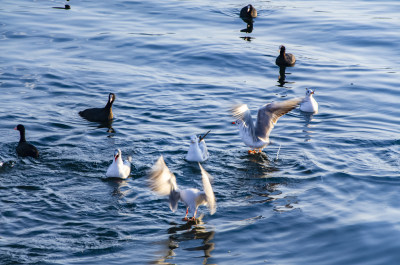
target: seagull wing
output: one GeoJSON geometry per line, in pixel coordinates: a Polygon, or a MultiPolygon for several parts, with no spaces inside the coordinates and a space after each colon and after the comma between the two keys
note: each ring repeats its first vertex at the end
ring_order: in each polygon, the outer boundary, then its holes
{"type": "Polygon", "coordinates": [[[249,143],[253,143],[257,141],[256,137],[255,136],[255,130],[254,123],[247,105],[245,104],[240,104],[242,105],[237,105],[232,108],[232,113],[233,117],[237,119],[237,122],[236,122],[239,127],[239,132],[242,139],[246,144],[249,143]]]}
{"type": "Polygon", "coordinates": [[[170,209],[174,212],[177,208],[178,202],[180,199],[180,193],[177,186],[176,179],[175,175],[171,172],[165,163],[163,157],[161,156],[152,168],[150,176],[150,186],[152,190],[160,195],[169,195],[169,205],[170,209]]]}
{"type": "Polygon", "coordinates": [[[206,172],[199,162],[199,166],[201,170],[203,186],[204,191],[206,198],[207,204],[210,210],[211,215],[215,213],[216,211],[216,202],[214,194],[210,181],[210,179],[214,179],[213,178],[208,172],[206,172]]]}
{"type": "Polygon", "coordinates": [[[175,176],[169,169],[165,163],[163,158],[161,155],[160,157],[152,168],[151,170],[150,177],[150,187],[152,190],[160,195],[169,195],[173,189],[176,191],[178,189],[175,176]]]}
{"type": "Polygon", "coordinates": [[[255,135],[260,139],[266,141],[268,138],[270,133],[274,127],[280,117],[297,107],[301,103],[302,99],[300,98],[296,98],[280,102],[275,102],[267,104],[262,107],[258,110],[258,114],[257,121],[255,128],[255,135]]]}

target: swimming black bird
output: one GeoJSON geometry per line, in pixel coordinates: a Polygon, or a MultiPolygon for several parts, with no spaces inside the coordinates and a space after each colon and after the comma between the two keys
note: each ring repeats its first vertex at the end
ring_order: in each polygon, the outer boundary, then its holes
{"type": "Polygon", "coordinates": [[[250,4],[241,9],[240,16],[243,19],[251,20],[252,18],[256,18],[257,16],[257,12],[255,8],[250,4]]]}
{"type": "Polygon", "coordinates": [[[16,151],[18,155],[23,157],[30,156],[34,158],[38,158],[39,157],[39,153],[36,147],[33,145],[27,142],[25,138],[25,128],[23,125],[19,124],[14,129],[14,130],[18,130],[20,133],[20,140],[16,148],[16,151]]]}
{"type": "Polygon", "coordinates": [[[285,53],[286,48],[284,47],[286,46],[281,45],[280,48],[280,54],[276,59],[276,65],[281,66],[292,66],[294,65],[296,60],[294,55],[289,53],[285,53]]]}
{"type": "Polygon", "coordinates": [[[95,122],[105,122],[109,121],[113,119],[112,106],[113,103],[115,99],[115,94],[110,92],[108,101],[105,107],[103,108],[92,108],[81,111],[79,113],[80,116],[90,121],[95,122]]]}

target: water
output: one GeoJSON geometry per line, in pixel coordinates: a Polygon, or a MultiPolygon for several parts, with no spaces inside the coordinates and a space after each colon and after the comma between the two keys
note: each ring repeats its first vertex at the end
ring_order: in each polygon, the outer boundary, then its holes
{"type": "Polygon", "coordinates": [[[0,111],[0,161],[4,163],[0,169],[0,256],[1,264],[281,264],[395,264],[400,260],[399,147],[400,113],[399,50],[400,4],[396,1],[253,1],[259,15],[251,33],[241,32],[247,26],[238,16],[240,8],[249,3],[235,1],[70,1],[71,10],[52,9],[65,4],[60,1],[5,1],[0,5],[0,111]],[[207,140],[211,158],[202,165],[214,178],[213,186],[218,205],[216,214],[211,216],[203,206],[199,211],[204,215],[197,225],[183,222],[184,205],[174,213],[169,210],[166,199],[151,192],[147,185],[148,171],[161,153],[182,187],[202,187],[198,165],[184,161],[190,135],[211,130],[207,140]],[[260,155],[248,155],[246,147],[240,139],[228,110],[237,102],[247,103],[254,114],[265,103],[304,95],[306,86],[315,89],[321,112],[311,118],[297,109],[281,118],[271,134],[272,144],[260,155]],[[84,120],[77,114],[81,109],[104,106],[109,92],[116,93],[112,130],[84,120]],[[120,182],[103,179],[116,147],[133,158],[132,177],[120,182]],[[13,129],[19,122],[26,126],[27,140],[36,145],[42,154],[38,160],[17,157],[15,151],[19,136],[13,129]],[[295,67],[286,69],[286,79],[279,84],[279,69],[274,63],[281,43],[298,58],[295,67]],[[279,160],[274,160],[280,145],[279,160]]]}

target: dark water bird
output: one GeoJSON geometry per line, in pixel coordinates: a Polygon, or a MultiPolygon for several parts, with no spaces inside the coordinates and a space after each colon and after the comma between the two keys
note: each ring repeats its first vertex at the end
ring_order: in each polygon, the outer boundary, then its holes
{"type": "Polygon", "coordinates": [[[104,108],[92,108],[81,111],[79,113],[80,116],[90,121],[95,122],[107,122],[113,119],[112,105],[115,100],[115,94],[110,92],[108,102],[104,108]]]}
{"type": "Polygon", "coordinates": [[[280,48],[280,54],[276,59],[276,65],[281,66],[279,67],[288,66],[292,66],[295,64],[296,60],[294,55],[289,53],[286,53],[286,49],[284,45],[281,45],[280,48]]]}
{"type": "Polygon", "coordinates": [[[255,8],[250,4],[241,9],[240,13],[240,17],[243,19],[250,20],[257,17],[257,12],[255,8]]]}
{"type": "Polygon", "coordinates": [[[27,142],[25,138],[25,128],[23,125],[19,124],[14,129],[14,130],[18,130],[20,133],[20,140],[16,148],[16,151],[19,156],[24,157],[29,156],[34,158],[38,158],[39,157],[39,153],[36,147],[33,145],[27,142]]]}
{"type": "Polygon", "coordinates": [[[175,175],[171,172],[165,163],[163,157],[161,156],[152,168],[150,175],[150,186],[152,190],[160,195],[169,196],[169,203],[170,209],[174,212],[177,208],[179,200],[181,201],[187,206],[186,215],[183,220],[188,221],[187,216],[190,210],[193,214],[192,221],[196,219],[197,208],[201,205],[207,205],[211,214],[214,214],[216,210],[216,203],[214,193],[210,181],[213,177],[206,172],[200,164],[199,165],[201,171],[203,186],[203,192],[195,188],[183,189],[179,189],[177,184],[175,175]]]}
{"type": "Polygon", "coordinates": [[[248,151],[251,154],[262,152],[260,151],[269,144],[269,135],[280,117],[287,113],[296,107],[301,103],[302,99],[298,98],[277,102],[269,103],[259,108],[256,122],[254,123],[247,105],[245,104],[236,105],[232,110],[233,117],[237,119],[234,123],[239,126],[239,133],[244,143],[252,149],[248,151]]]}

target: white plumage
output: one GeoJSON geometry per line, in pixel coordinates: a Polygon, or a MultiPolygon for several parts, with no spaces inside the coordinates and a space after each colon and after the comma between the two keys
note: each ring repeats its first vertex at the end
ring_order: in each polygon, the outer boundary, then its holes
{"type": "Polygon", "coordinates": [[[313,95],[315,91],[316,90],[313,90],[306,88],[306,95],[302,102],[300,104],[300,110],[304,112],[308,112],[316,114],[317,112],[318,114],[318,104],[314,98],[313,95]]]}
{"type": "MultiPolygon", "coordinates": [[[[261,107],[258,111],[256,123],[254,125],[248,105],[244,104],[235,106],[232,110],[233,117],[237,119],[234,123],[238,125],[240,135],[244,143],[252,149],[259,149],[258,152],[261,152],[262,149],[269,144],[269,135],[280,117],[287,113],[296,107],[302,100],[298,98],[289,100],[278,102],[269,103],[261,107]]],[[[255,153],[255,150],[249,150],[249,153],[255,153]]]]}
{"type": "Polygon", "coordinates": [[[211,214],[214,214],[216,210],[216,203],[215,198],[210,181],[212,178],[203,168],[199,163],[201,171],[203,187],[203,192],[195,188],[180,190],[177,185],[175,176],[166,165],[162,156],[161,156],[152,168],[150,176],[150,186],[152,190],[160,195],[169,196],[169,203],[170,209],[174,212],[177,208],[179,200],[181,201],[186,205],[187,209],[185,219],[186,221],[189,211],[193,213],[193,217],[192,220],[195,220],[198,206],[203,205],[207,205],[211,214]]]}
{"type": "Polygon", "coordinates": [[[106,173],[106,177],[117,178],[126,179],[130,175],[131,169],[131,162],[132,158],[128,156],[128,160],[123,161],[122,158],[121,150],[117,149],[114,154],[114,158],[112,163],[109,167],[106,173]]]}
{"type": "Polygon", "coordinates": [[[204,139],[206,136],[210,131],[208,131],[204,136],[200,136],[198,137],[195,135],[191,136],[191,140],[188,152],[186,156],[186,160],[196,162],[202,162],[208,159],[209,155],[206,144],[204,139]]]}

